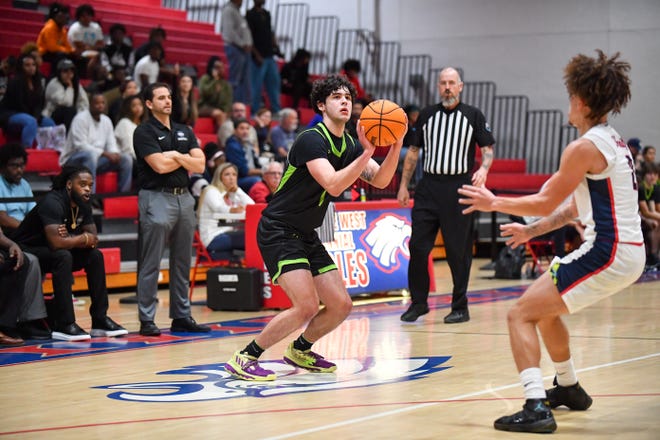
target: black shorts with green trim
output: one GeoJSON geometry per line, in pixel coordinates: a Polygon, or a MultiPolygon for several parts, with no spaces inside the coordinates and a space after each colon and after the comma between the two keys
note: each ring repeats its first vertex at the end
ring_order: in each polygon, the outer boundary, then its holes
{"type": "Polygon", "coordinates": [[[337,269],[336,265],[319,239],[315,231],[305,234],[280,221],[263,216],[260,220],[257,231],[257,242],[263,259],[273,283],[277,285],[277,280],[280,275],[289,271],[300,269],[310,270],[313,276],[337,269]]]}

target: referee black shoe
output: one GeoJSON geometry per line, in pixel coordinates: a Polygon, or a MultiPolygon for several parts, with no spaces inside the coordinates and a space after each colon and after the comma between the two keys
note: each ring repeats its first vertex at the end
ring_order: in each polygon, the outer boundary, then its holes
{"type": "Polygon", "coordinates": [[[547,401],[540,399],[527,399],[521,411],[509,416],[505,416],[498,419],[494,422],[494,428],[498,430],[514,432],[547,433],[551,433],[555,431],[557,426],[550,408],[547,401]]]}
{"type": "Polygon", "coordinates": [[[585,411],[592,405],[592,399],[580,385],[579,382],[571,386],[562,386],[558,385],[556,376],[553,383],[556,387],[546,390],[547,398],[549,402],[549,406],[553,409],[563,405],[572,410],[585,411]]]}
{"type": "Polygon", "coordinates": [[[403,313],[400,317],[401,321],[408,322],[413,322],[417,320],[421,316],[428,313],[429,309],[427,304],[411,304],[407,311],[403,313]]]}

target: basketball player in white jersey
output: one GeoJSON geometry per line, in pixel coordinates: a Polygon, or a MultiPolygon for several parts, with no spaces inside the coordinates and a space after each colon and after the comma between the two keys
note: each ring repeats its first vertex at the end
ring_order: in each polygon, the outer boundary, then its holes
{"type": "Polygon", "coordinates": [[[496,197],[485,188],[465,186],[458,191],[463,197],[459,202],[469,206],[462,212],[495,211],[522,216],[544,216],[531,225],[510,224],[502,226],[502,235],[510,238],[507,243],[515,247],[524,243],[531,238],[561,227],[577,217],[586,226],[583,246],[562,258],[555,258],[547,271],[532,284],[508,313],[510,344],[525,392],[526,402],[520,412],[497,419],[493,426],[499,430],[522,432],[553,432],[557,427],[550,409],[563,405],[573,410],[586,410],[593,401],[578,383],[569,348],[569,333],[560,316],[575,312],[621,290],[636,281],[643,271],[645,254],[637,204],[637,186],[633,158],[623,139],[608,123],[608,114],[620,112],[630,98],[629,64],[618,59],[619,53],[610,58],[598,49],[596,58],[578,55],[571,59],[565,69],[564,78],[569,97],[569,122],[578,129],[580,138],[569,144],[562,154],[559,168],[539,193],[517,198],[496,197]],[[555,387],[545,392],[540,367],[540,347],[537,328],[556,368],[555,387]],[[572,194],[572,201],[566,205],[560,204],[572,194]]]}

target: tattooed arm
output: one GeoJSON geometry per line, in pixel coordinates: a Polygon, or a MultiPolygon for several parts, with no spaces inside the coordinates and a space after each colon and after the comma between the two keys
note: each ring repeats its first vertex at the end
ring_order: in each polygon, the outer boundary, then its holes
{"type": "Polygon", "coordinates": [[[532,238],[536,237],[557,229],[572,222],[577,215],[577,209],[573,198],[571,198],[569,203],[562,205],[547,217],[543,217],[528,225],[524,225],[519,223],[513,223],[502,225],[500,228],[502,237],[510,237],[506,244],[515,248],[519,245],[524,244],[532,238]]]}

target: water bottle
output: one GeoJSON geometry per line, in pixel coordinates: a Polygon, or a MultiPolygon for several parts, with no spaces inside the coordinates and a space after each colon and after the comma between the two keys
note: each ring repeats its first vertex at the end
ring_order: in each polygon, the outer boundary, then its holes
{"type": "Polygon", "coordinates": [[[359,198],[360,202],[365,202],[367,200],[366,193],[364,188],[360,188],[360,194],[359,198]]]}

